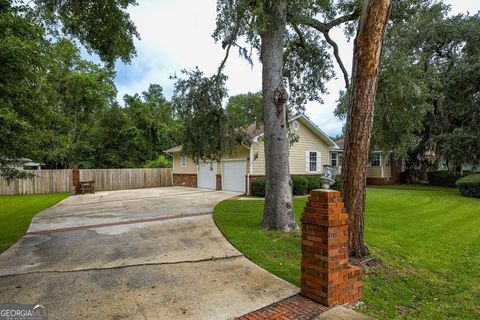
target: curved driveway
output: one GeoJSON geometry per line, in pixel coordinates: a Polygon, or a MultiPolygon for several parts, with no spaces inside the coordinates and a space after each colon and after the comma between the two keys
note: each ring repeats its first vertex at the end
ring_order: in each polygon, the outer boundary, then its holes
{"type": "Polygon", "coordinates": [[[230,319],[298,293],[299,289],[268,273],[248,260],[226,241],[214,224],[211,213],[218,202],[236,195],[235,193],[176,187],[102,192],[91,195],[70,197],[35,216],[27,233],[20,241],[0,256],[0,303],[32,303],[45,305],[49,310],[49,319],[230,319]]]}

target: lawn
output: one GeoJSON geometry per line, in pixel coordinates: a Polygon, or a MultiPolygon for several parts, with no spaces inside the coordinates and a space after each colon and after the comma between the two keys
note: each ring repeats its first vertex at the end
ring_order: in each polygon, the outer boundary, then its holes
{"type": "Polygon", "coordinates": [[[66,193],[60,193],[56,194],[29,195],[7,196],[0,196],[0,254],[7,249],[22,237],[28,228],[34,215],[39,212],[53,205],[66,198],[69,195],[66,193]]]}
{"type": "MultiPolygon", "coordinates": [[[[464,198],[454,189],[441,189],[424,187],[411,190],[407,187],[391,188],[369,188],[367,195],[366,232],[366,241],[373,255],[381,261],[381,265],[367,271],[363,279],[364,285],[363,301],[366,305],[358,310],[379,319],[480,319],[480,199],[464,198]]],[[[219,204],[215,209],[214,217],[217,224],[229,241],[254,262],[280,277],[298,286],[300,281],[299,268],[301,254],[299,233],[287,234],[276,232],[265,232],[259,229],[263,205],[263,200],[238,201],[228,200],[219,204]]],[[[294,203],[297,221],[307,198],[296,198],[294,203]]]]}

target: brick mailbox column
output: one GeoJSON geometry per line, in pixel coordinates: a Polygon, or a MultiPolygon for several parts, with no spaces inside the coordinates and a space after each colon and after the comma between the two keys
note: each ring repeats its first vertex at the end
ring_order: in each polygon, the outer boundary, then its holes
{"type": "Polygon", "coordinates": [[[302,249],[301,272],[301,294],[326,306],[339,305],[358,301],[361,297],[361,269],[348,263],[348,216],[340,192],[333,190],[312,190],[301,218],[302,226],[302,249]]]}
{"type": "Polygon", "coordinates": [[[72,186],[74,190],[73,189],[73,194],[79,194],[80,192],[80,173],[79,169],[77,165],[74,165],[72,169],[72,186]]]}

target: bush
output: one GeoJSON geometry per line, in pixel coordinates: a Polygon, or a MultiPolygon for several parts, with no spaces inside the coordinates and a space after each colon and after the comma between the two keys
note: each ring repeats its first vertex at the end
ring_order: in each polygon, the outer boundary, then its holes
{"type": "Polygon", "coordinates": [[[455,184],[458,179],[464,177],[462,176],[463,175],[450,173],[449,171],[431,171],[427,173],[428,181],[429,184],[435,186],[450,187],[454,187],[457,185],[455,184]]]}
{"type": "Polygon", "coordinates": [[[480,174],[471,174],[473,175],[466,176],[456,181],[456,185],[458,186],[460,192],[463,196],[470,197],[480,198],[480,174]]]}
{"type": "Polygon", "coordinates": [[[335,177],[335,182],[331,187],[331,189],[339,191],[341,190],[341,187],[343,182],[341,174],[337,174],[335,177]]]}
{"type": "Polygon", "coordinates": [[[265,191],[266,179],[264,178],[256,178],[252,183],[252,195],[255,196],[264,197],[265,195],[265,191]]]}
{"type": "Polygon", "coordinates": [[[166,157],[162,155],[160,155],[157,159],[146,162],[143,167],[146,168],[171,168],[172,166],[172,161],[166,157]]]}
{"type": "Polygon", "coordinates": [[[308,176],[304,177],[307,179],[308,184],[307,188],[307,192],[310,193],[312,190],[321,188],[320,177],[321,176],[308,176]]]}
{"type": "Polygon", "coordinates": [[[291,177],[293,184],[293,195],[305,195],[307,192],[308,185],[308,181],[305,177],[301,176],[293,176],[291,177]]]}
{"type": "MultiPolygon", "coordinates": [[[[301,176],[292,176],[291,179],[292,179],[293,187],[293,194],[296,195],[305,195],[307,192],[308,182],[306,178],[301,176]]],[[[261,178],[256,178],[252,183],[252,195],[255,196],[264,197],[265,195],[266,178],[259,177],[261,178]]]]}

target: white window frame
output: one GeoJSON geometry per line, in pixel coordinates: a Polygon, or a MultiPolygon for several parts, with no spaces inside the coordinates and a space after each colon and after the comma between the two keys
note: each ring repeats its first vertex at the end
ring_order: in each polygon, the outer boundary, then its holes
{"type": "Polygon", "coordinates": [[[186,155],[181,155],[180,162],[181,167],[186,167],[187,165],[187,159],[186,155]]]}
{"type": "Polygon", "coordinates": [[[341,166],[342,168],[344,158],[343,153],[338,153],[338,158],[337,160],[339,169],[341,166]]]}
{"type": "Polygon", "coordinates": [[[319,151],[315,151],[309,150],[305,152],[305,171],[308,173],[313,172],[317,173],[321,171],[321,152],[319,151]],[[311,164],[313,163],[311,160],[311,155],[314,154],[315,154],[316,159],[315,160],[316,167],[315,169],[317,170],[311,170],[311,164]]]}
{"type": "Polygon", "coordinates": [[[332,152],[331,155],[331,164],[333,167],[337,167],[338,165],[338,154],[336,152],[332,152]]]}
{"type": "Polygon", "coordinates": [[[370,164],[371,167],[381,167],[381,154],[377,153],[373,153],[371,157],[370,164]],[[378,155],[378,164],[376,164],[377,157],[378,155]]]}
{"type": "Polygon", "coordinates": [[[292,128],[296,131],[298,131],[299,127],[299,125],[298,120],[297,122],[296,120],[292,122],[292,128]]]}

